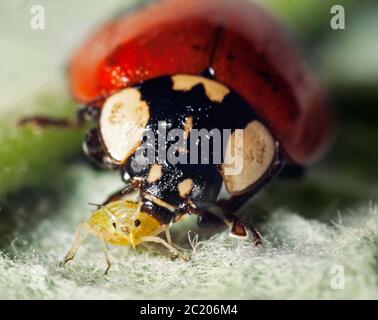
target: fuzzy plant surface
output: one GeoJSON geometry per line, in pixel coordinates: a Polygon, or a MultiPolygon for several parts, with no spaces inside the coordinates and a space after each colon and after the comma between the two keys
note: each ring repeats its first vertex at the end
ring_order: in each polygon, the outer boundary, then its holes
{"type": "MultiPolygon", "coordinates": [[[[347,31],[341,34],[327,31],[330,1],[325,1],[320,10],[314,10],[316,1],[289,1],[272,0],[263,2],[301,34],[308,34],[309,51],[324,63],[317,69],[334,93],[333,100],[339,119],[337,139],[331,151],[323,161],[308,170],[303,177],[296,179],[275,179],[237,214],[244,220],[253,223],[263,235],[263,244],[255,248],[250,242],[230,237],[227,230],[204,231],[197,228],[193,216],[174,226],[173,241],[184,249],[191,258],[189,262],[171,259],[168,251],[157,245],[140,246],[136,250],[126,247],[109,247],[112,266],[108,274],[104,275],[105,263],[100,244],[93,237],[84,243],[74,260],[63,267],[59,264],[73,241],[76,229],[81,222],[86,220],[95,208],[87,203],[100,203],[110,194],[123,186],[118,173],[95,171],[82,156],[81,147],[84,130],[47,129],[42,130],[30,126],[19,128],[15,125],[21,117],[35,113],[56,116],[73,116],[76,106],[64,89],[47,86],[45,92],[16,98],[22,102],[5,107],[0,103],[0,299],[132,299],[143,298],[164,299],[168,298],[279,299],[378,299],[378,171],[376,167],[378,131],[376,124],[378,99],[374,85],[377,81],[374,51],[367,50],[370,39],[367,31],[378,22],[373,10],[361,10],[354,4],[352,8],[360,16],[352,15],[347,31]],[[357,66],[352,58],[356,56],[361,57],[357,66]]],[[[17,47],[18,52],[26,52],[24,39],[42,40],[44,34],[27,31],[16,46],[15,35],[7,42],[9,50],[0,53],[12,55],[12,45],[17,47]]],[[[33,63],[29,63],[28,75],[32,78],[34,65],[42,58],[34,74],[47,73],[45,59],[38,50],[46,50],[36,46],[33,63]]],[[[124,2],[115,0],[108,2],[98,1],[98,6],[90,7],[93,13],[118,11],[124,2]]],[[[67,17],[57,14],[61,9],[59,2],[43,2],[54,17],[51,21],[63,23],[67,17]]],[[[9,79],[0,77],[2,91],[13,97],[9,79]]],[[[18,67],[19,84],[35,81],[24,77],[25,69],[18,67]]],[[[81,27],[83,18],[79,9],[73,28],[81,27]]],[[[54,23],[45,31],[55,40],[54,23]]],[[[65,48],[67,42],[62,41],[53,57],[65,48]]],[[[73,1],[78,8],[84,9],[77,1],[73,1]]]]}
{"type": "Polygon", "coordinates": [[[142,298],[163,299],[167,298],[278,299],[311,299],[378,298],[378,256],[378,209],[373,204],[352,212],[341,212],[334,221],[326,222],[306,218],[288,209],[277,209],[269,213],[258,225],[264,236],[264,244],[258,247],[252,246],[250,242],[232,238],[224,231],[210,235],[193,228],[193,221],[185,221],[175,229],[173,237],[175,242],[186,248],[186,253],[192,257],[190,261],[171,260],[167,251],[157,246],[143,246],[135,250],[125,247],[111,247],[111,259],[113,264],[108,274],[104,276],[105,264],[100,244],[94,239],[88,241],[81,247],[75,260],[63,267],[59,263],[73,240],[76,225],[87,218],[91,209],[87,202],[96,202],[104,196],[104,190],[111,191],[118,182],[118,176],[98,174],[82,164],[71,167],[67,172],[66,183],[74,186],[72,192],[66,192],[63,201],[47,195],[39,197],[31,213],[28,205],[18,205],[19,220],[27,213],[38,217],[38,223],[31,221],[26,225],[19,221],[10,242],[0,256],[0,299],[127,299],[142,298]]]}
{"type": "Polygon", "coordinates": [[[0,258],[0,299],[72,299],[187,298],[261,299],[298,298],[320,299],[347,298],[378,298],[378,256],[378,208],[372,204],[353,212],[341,212],[335,220],[327,223],[306,218],[287,209],[277,209],[267,214],[259,225],[264,237],[264,244],[258,247],[252,246],[250,242],[232,238],[224,231],[210,235],[193,228],[193,221],[185,221],[175,229],[173,238],[175,242],[186,248],[186,253],[192,257],[189,262],[170,259],[168,252],[157,246],[140,247],[135,250],[125,247],[111,247],[112,269],[104,276],[105,264],[100,244],[94,238],[82,246],[75,260],[63,267],[59,263],[73,240],[76,226],[88,217],[91,209],[87,202],[95,202],[103,198],[105,190],[111,191],[119,182],[117,176],[97,173],[82,164],[70,167],[66,174],[66,183],[72,187],[72,192],[65,191],[64,200],[58,200],[50,195],[40,196],[31,213],[29,205],[19,205],[16,219],[21,219],[27,213],[38,217],[38,224],[32,218],[27,225],[18,221],[17,228],[0,258]]]}

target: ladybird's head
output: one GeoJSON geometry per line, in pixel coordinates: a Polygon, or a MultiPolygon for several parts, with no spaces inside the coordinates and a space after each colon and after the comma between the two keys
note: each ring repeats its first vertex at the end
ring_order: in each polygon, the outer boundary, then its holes
{"type": "Polygon", "coordinates": [[[124,200],[118,200],[101,207],[93,213],[87,223],[88,226],[95,235],[109,243],[117,245],[130,245],[134,247],[143,242],[143,237],[152,235],[161,227],[161,223],[151,215],[140,210],[140,206],[138,203],[124,200]]]}

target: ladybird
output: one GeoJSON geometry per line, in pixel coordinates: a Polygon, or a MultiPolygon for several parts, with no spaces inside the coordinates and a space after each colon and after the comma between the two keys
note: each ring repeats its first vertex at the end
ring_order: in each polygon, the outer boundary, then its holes
{"type": "MultiPolygon", "coordinates": [[[[78,127],[87,122],[93,123],[84,140],[84,151],[93,162],[103,168],[119,170],[126,185],[123,189],[110,196],[81,228],[79,232],[92,233],[104,243],[135,246],[146,241],[159,242],[182,258],[187,258],[170,243],[169,227],[187,214],[198,214],[198,224],[203,227],[228,225],[233,236],[252,239],[255,244],[262,242],[259,233],[251,226],[239,220],[234,213],[240,208],[285,166],[293,164],[300,166],[308,165],[319,159],[328,147],[332,130],[332,118],[326,94],[316,81],[278,23],[260,8],[247,1],[208,0],[204,1],[166,0],[139,10],[130,15],[119,16],[99,28],[74,54],[67,69],[73,97],[83,105],[74,121],[36,117],[21,120],[23,124],[31,122],[40,126],[78,127]],[[131,191],[138,191],[138,202],[134,203],[124,199],[131,191]],[[232,171],[232,162],[241,162],[242,166],[232,171]],[[213,207],[221,208],[221,214],[217,215],[212,212],[213,207]],[[147,158],[146,144],[153,150],[147,158]],[[167,241],[157,235],[166,232],[167,241]],[[222,143],[211,144],[217,137],[222,143]]],[[[64,261],[72,259],[84,237],[79,235],[64,261]]]]}

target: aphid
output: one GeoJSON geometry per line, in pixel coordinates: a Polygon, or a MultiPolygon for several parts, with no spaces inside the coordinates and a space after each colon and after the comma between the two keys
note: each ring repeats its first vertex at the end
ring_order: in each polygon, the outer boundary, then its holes
{"type": "Polygon", "coordinates": [[[137,202],[125,200],[118,200],[103,206],[99,206],[99,209],[92,214],[88,221],[83,223],[79,226],[75,240],[71,248],[63,260],[64,264],[73,259],[81,245],[88,235],[92,234],[101,242],[107,265],[105,273],[107,273],[111,265],[106,242],[113,245],[130,246],[134,248],[142,243],[149,242],[160,243],[168,249],[174,254],[186,261],[189,259],[173,246],[170,235],[168,225],[164,225],[152,215],[143,212],[139,210],[137,202]],[[165,232],[167,240],[157,236],[165,232]]]}
{"type": "MultiPolygon", "coordinates": [[[[95,215],[105,216],[113,204],[123,206],[117,201],[133,190],[139,190],[138,214],[144,217],[137,226],[131,227],[144,235],[139,240],[157,236],[150,228],[151,221],[157,221],[158,228],[168,229],[176,221],[186,214],[197,214],[199,226],[229,225],[232,234],[259,243],[261,238],[255,229],[240,220],[233,214],[286,165],[304,166],[318,159],[328,146],[331,134],[331,118],[326,96],[305,66],[291,43],[274,20],[250,2],[221,0],[189,1],[169,0],[147,7],[129,16],[118,17],[101,27],[74,55],[69,66],[69,80],[74,97],[86,106],[79,110],[76,121],[56,120],[40,117],[25,119],[21,123],[75,127],[89,121],[94,124],[85,137],[84,151],[94,163],[102,167],[119,170],[127,186],[109,198],[95,215]],[[221,151],[210,147],[208,157],[219,161],[187,162],[160,161],[153,152],[153,162],[144,161],[140,151],[143,145],[146,131],[161,138],[162,122],[168,127],[182,129],[185,144],[175,149],[175,141],[165,140],[163,144],[166,157],[188,157],[197,144],[191,144],[196,129],[229,131],[229,135],[223,139],[221,151]],[[241,170],[232,174],[227,170],[233,159],[232,152],[236,141],[242,141],[241,170]],[[214,206],[221,208],[223,213],[220,217],[210,212],[214,206]],[[221,199],[219,195],[223,185],[229,198],[221,199]],[[243,130],[242,140],[237,140],[239,130],[243,130]]],[[[113,229],[109,218],[90,223],[92,232],[104,222],[108,231],[113,229]]],[[[122,235],[117,221],[113,234],[131,244],[138,239],[122,235]]],[[[211,133],[194,141],[213,140],[211,133]]]]}

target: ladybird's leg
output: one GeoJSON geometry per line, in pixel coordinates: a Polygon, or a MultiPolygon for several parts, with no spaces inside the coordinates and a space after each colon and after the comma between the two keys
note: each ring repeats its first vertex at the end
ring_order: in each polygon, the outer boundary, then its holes
{"type": "Polygon", "coordinates": [[[278,176],[280,178],[286,178],[290,179],[301,178],[306,174],[306,170],[304,166],[293,164],[286,164],[279,173],[278,176]]]}
{"type": "Polygon", "coordinates": [[[261,244],[261,236],[259,232],[255,228],[249,224],[242,222],[238,217],[233,214],[236,212],[251,198],[252,194],[248,193],[240,196],[234,196],[227,200],[222,200],[218,201],[217,205],[222,209],[224,222],[230,227],[230,231],[231,235],[242,238],[247,238],[251,239],[252,243],[256,245],[261,244]]]}
{"type": "Polygon", "coordinates": [[[39,128],[46,128],[50,127],[63,128],[77,128],[78,126],[77,122],[75,120],[69,119],[63,119],[53,118],[42,116],[29,116],[31,117],[26,117],[21,119],[17,124],[19,126],[32,125],[39,128]]]}
{"type": "Polygon", "coordinates": [[[105,205],[115,201],[119,200],[123,197],[131,192],[135,189],[139,188],[140,182],[136,180],[132,180],[127,183],[126,187],[125,187],[109,196],[103,203],[102,205],[105,205]]]}
{"type": "Polygon", "coordinates": [[[261,243],[261,236],[257,230],[247,223],[241,222],[239,218],[233,214],[243,207],[247,202],[250,199],[266,185],[274,176],[278,175],[285,163],[282,157],[281,153],[277,148],[275,158],[272,165],[265,174],[265,176],[251,189],[245,193],[240,195],[233,195],[230,199],[217,201],[217,206],[222,210],[225,223],[231,228],[231,233],[232,235],[244,238],[245,237],[249,237],[252,241],[256,245],[261,243]]]}
{"type": "Polygon", "coordinates": [[[125,190],[124,188],[122,189],[117,191],[109,196],[102,204],[104,206],[112,202],[120,200],[125,194],[124,191],[125,190]]]}
{"type": "Polygon", "coordinates": [[[198,216],[197,221],[197,223],[198,227],[203,228],[214,228],[225,227],[226,225],[223,219],[222,219],[212,212],[207,210],[201,210],[196,207],[191,201],[188,201],[182,206],[181,211],[186,213],[187,214],[194,214],[198,216]]]}
{"type": "Polygon", "coordinates": [[[233,213],[238,211],[251,197],[253,195],[251,191],[245,194],[238,196],[234,196],[227,200],[219,200],[216,205],[221,209],[222,213],[222,217],[221,218],[214,214],[208,211],[200,212],[196,212],[199,216],[197,222],[198,226],[207,228],[214,227],[220,227],[225,226],[230,228],[230,234],[237,237],[244,238],[250,238],[253,244],[257,245],[261,243],[261,237],[258,231],[252,226],[246,223],[240,221],[240,219],[236,216],[233,213]]]}
{"type": "Polygon", "coordinates": [[[140,239],[144,242],[150,242],[159,243],[166,247],[167,248],[173,253],[178,255],[183,261],[189,261],[189,258],[183,254],[178,250],[171,245],[163,239],[159,237],[153,236],[147,236],[140,239]]]}
{"type": "Polygon", "coordinates": [[[30,124],[39,128],[44,128],[53,127],[60,128],[75,129],[80,127],[86,122],[98,120],[100,109],[93,104],[89,104],[78,111],[76,117],[72,118],[57,118],[39,115],[31,116],[23,118],[17,122],[17,126],[24,126],[30,124]]]}
{"type": "Polygon", "coordinates": [[[233,236],[241,238],[250,239],[254,245],[258,245],[261,244],[262,239],[260,234],[254,227],[249,224],[242,222],[241,222],[239,218],[232,214],[229,214],[225,216],[225,222],[230,228],[230,234],[233,236]]]}
{"type": "Polygon", "coordinates": [[[198,212],[197,215],[198,213],[197,225],[202,228],[216,228],[225,227],[226,225],[224,220],[223,220],[213,213],[209,211],[204,211],[202,212],[198,212]]]}
{"type": "Polygon", "coordinates": [[[75,256],[78,250],[82,244],[85,239],[86,239],[90,232],[89,231],[86,223],[82,223],[84,224],[79,225],[78,229],[76,233],[75,239],[72,246],[65,256],[62,262],[62,265],[64,265],[68,262],[72,260],[75,256]]]}
{"type": "Polygon", "coordinates": [[[230,197],[229,199],[224,199],[217,201],[216,205],[220,208],[225,216],[233,213],[236,212],[242,208],[248,201],[248,200],[252,198],[257,191],[253,190],[251,191],[241,195],[235,196],[230,197]]]}
{"type": "Polygon", "coordinates": [[[230,227],[230,233],[234,236],[245,238],[250,238],[255,245],[260,244],[261,242],[261,237],[258,231],[254,228],[248,224],[242,222],[235,216],[231,214],[226,215],[223,219],[219,218],[216,214],[206,211],[201,213],[200,212],[197,222],[198,226],[203,228],[207,228],[230,227]]]}

